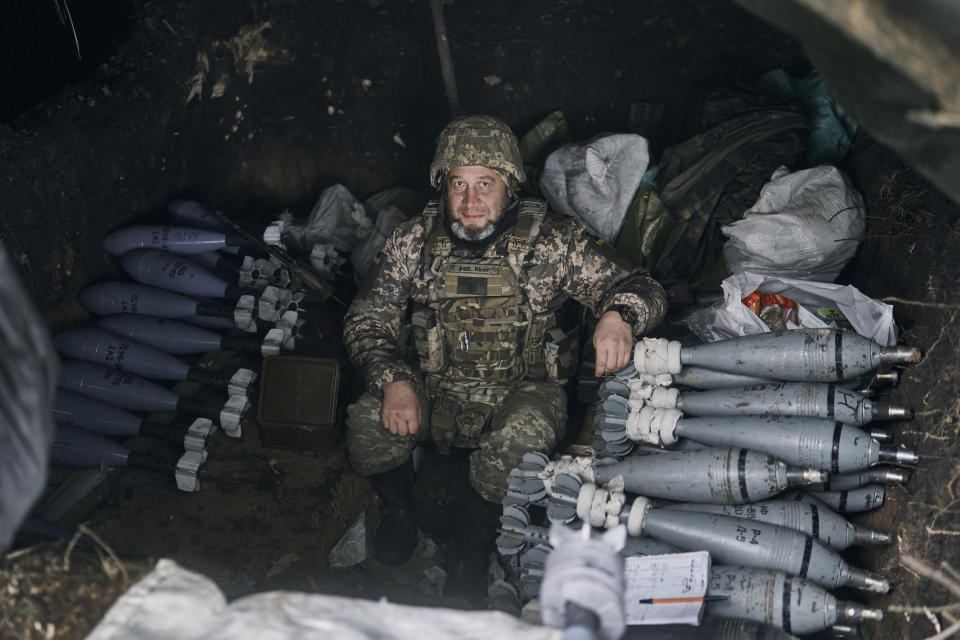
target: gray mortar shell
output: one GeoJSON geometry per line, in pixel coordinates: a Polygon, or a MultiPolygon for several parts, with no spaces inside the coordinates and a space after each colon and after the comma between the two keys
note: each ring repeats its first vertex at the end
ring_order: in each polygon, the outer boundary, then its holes
{"type": "Polygon", "coordinates": [[[706,611],[712,615],[735,618],[750,619],[779,627],[789,633],[804,635],[827,629],[841,619],[845,621],[857,621],[861,619],[882,619],[882,611],[868,610],[854,602],[838,602],[836,598],[821,587],[808,580],[788,576],[783,572],[763,569],[727,566],[715,566],[711,568],[708,595],[726,597],[706,603],[706,611]]]}
{"type": "Polygon", "coordinates": [[[230,285],[217,275],[185,258],[168,252],[152,249],[137,249],[127,253],[120,258],[121,266],[132,279],[143,284],[157,287],[185,295],[200,298],[217,298],[230,297],[231,289],[230,285]]]}
{"type": "Polygon", "coordinates": [[[174,221],[185,226],[225,232],[229,230],[229,226],[224,221],[214,214],[210,212],[198,202],[185,199],[173,199],[167,205],[168,212],[174,221]]]}
{"type": "Polygon", "coordinates": [[[874,419],[901,419],[910,417],[909,411],[873,402],[861,395],[832,383],[815,383],[782,382],[758,384],[740,388],[690,392],[680,394],[675,406],[686,414],[698,416],[749,415],[791,415],[826,418],[853,425],[863,425],[874,419]]]}
{"type": "Polygon", "coordinates": [[[149,379],[166,380],[185,380],[190,369],[189,365],[175,357],[157,349],[103,329],[95,328],[62,331],[53,341],[60,353],[69,358],[90,362],[129,372],[149,379]]]}
{"type": "Polygon", "coordinates": [[[220,325],[229,328],[234,327],[232,305],[203,302],[163,289],[137,283],[119,282],[115,281],[91,285],[82,290],[77,297],[81,306],[94,315],[103,316],[118,314],[136,314],[175,319],[189,319],[198,315],[222,318],[220,325]]]}
{"type": "Polygon", "coordinates": [[[242,260],[234,256],[224,254],[218,251],[205,252],[207,253],[193,254],[188,258],[192,263],[216,273],[227,276],[236,281],[238,272],[242,265],[242,260]]]}
{"type": "Polygon", "coordinates": [[[678,374],[672,374],[673,383],[697,389],[714,389],[740,387],[773,381],[771,379],[710,369],[692,365],[685,365],[678,374]]]}
{"type": "Polygon", "coordinates": [[[194,316],[181,318],[182,321],[190,324],[196,326],[209,329],[222,330],[228,330],[236,328],[235,322],[231,318],[197,315],[194,316]]]}
{"type": "Polygon", "coordinates": [[[70,360],[61,362],[58,380],[58,386],[71,391],[86,395],[130,411],[143,413],[184,411],[189,414],[206,417],[219,422],[222,404],[213,404],[197,398],[185,398],[158,384],[127,372],[87,362],[70,360]]]}
{"type": "Polygon", "coordinates": [[[647,536],[640,535],[636,537],[628,535],[624,547],[620,553],[625,557],[640,555],[654,555],[674,553],[680,552],[680,550],[666,542],[647,536]]]}
{"type": "Polygon", "coordinates": [[[811,536],[835,550],[841,551],[863,540],[857,535],[856,528],[840,515],[828,509],[812,504],[793,501],[774,500],[742,505],[720,505],[697,503],[680,503],[662,507],[667,509],[717,514],[769,523],[795,530],[811,536]]]}
{"type": "Polygon", "coordinates": [[[848,586],[884,592],[890,588],[887,583],[849,565],[833,550],[801,532],[758,521],[719,515],[658,508],[647,511],[642,533],[665,541],[687,551],[708,551],[713,561],[719,564],[779,570],[814,582],[828,589],[848,586]]]}
{"type": "Polygon", "coordinates": [[[858,513],[873,510],[883,506],[885,499],[885,486],[877,484],[871,484],[863,487],[849,490],[821,492],[812,491],[808,494],[825,504],[838,513],[858,513]]]}
{"type": "Polygon", "coordinates": [[[57,390],[52,409],[54,419],[60,424],[71,426],[77,426],[108,437],[127,437],[139,435],[161,439],[185,447],[189,427],[175,424],[165,425],[145,421],[133,413],[110,404],[85,395],[61,388],[57,390]]]}
{"type": "Polygon", "coordinates": [[[737,504],[759,501],[786,490],[791,484],[788,480],[788,465],[771,456],[735,447],[711,447],[685,451],[665,451],[656,455],[642,455],[630,456],[616,463],[595,465],[593,469],[594,483],[604,485],[617,476],[623,476],[626,491],[650,497],[681,501],[727,504],[737,504]]]}
{"type": "Polygon", "coordinates": [[[858,334],[834,329],[800,329],[787,331],[758,334],[682,348],[680,352],[680,363],[700,366],[712,369],[776,380],[835,382],[864,374],[886,364],[918,362],[920,354],[917,350],[903,347],[884,347],[858,334]]]}
{"type": "MultiPolygon", "coordinates": [[[[703,390],[740,387],[778,381],[773,379],[715,370],[693,365],[683,365],[679,374],[672,374],[673,383],[695,389],[703,390]]],[[[864,375],[849,379],[845,379],[837,384],[843,387],[864,395],[874,391],[878,388],[895,385],[898,379],[897,371],[890,371],[864,375]]]]}
{"type": "Polygon", "coordinates": [[[862,640],[862,636],[860,630],[860,626],[857,624],[842,623],[844,624],[834,624],[829,631],[828,637],[837,639],[848,638],[855,640],[862,640]]]}
{"type": "MultiPolygon", "coordinates": [[[[224,337],[212,331],[173,320],[133,314],[118,314],[99,318],[95,324],[100,327],[149,345],[171,354],[187,354],[204,353],[230,347],[224,343],[224,337]]],[[[251,347],[246,350],[259,352],[259,341],[247,339],[251,347]]]]}
{"type": "Polygon", "coordinates": [[[53,462],[81,468],[96,468],[102,464],[113,467],[122,467],[127,465],[130,454],[130,450],[108,438],[76,426],[57,423],[55,437],[50,449],[50,457],[53,462]]]}
{"type": "Polygon", "coordinates": [[[222,232],[171,225],[135,225],[119,229],[107,235],[103,242],[103,248],[113,256],[121,256],[132,250],[140,248],[152,248],[182,255],[202,253],[225,248],[237,244],[236,239],[222,232]]]}
{"type": "Polygon", "coordinates": [[[811,485],[806,489],[810,491],[825,491],[832,492],[853,490],[873,483],[882,484],[902,484],[908,481],[910,472],[900,469],[895,469],[884,467],[878,467],[872,469],[851,473],[832,475],[827,482],[822,485],[811,485]]]}
{"type": "Polygon", "coordinates": [[[814,467],[832,474],[863,470],[878,463],[881,446],[860,429],[834,420],[801,416],[749,416],[735,417],[718,417],[681,418],[676,425],[675,435],[715,446],[738,446],[773,455],[791,465],[814,467]]]}
{"type": "Polygon", "coordinates": [[[134,374],[151,380],[174,381],[190,380],[225,390],[230,388],[232,374],[218,372],[209,368],[191,366],[179,359],[156,348],[101,328],[88,328],[60,332],[54,340],[57,349],[66,357],[102,365],[134,374]]]}
{"type": "Polygon", "coordinates": [[[786,640],[796,640],[796,637],[775,626],[764,624],[751,620],[727,618],[705,615],[698,626],[694,627],[684,624],[654,625],[638,625],[628,626],[621,640],[786,640]]]}
{"type": "Polygon", "coordinates": [[[175,411],[181,396],[155,383],[129,373],[100,365],[79,361],[63,361],[61,365],[58,384],[62,388],[96,398],[130,411],[145,413],[150,412],[175,411]]]}
{"type": "Polygon", "coordinates": [[[854,473],[842,473],[831,475],[829,480],[822,484],[812,484],[804,488],[808,491],[848,491],[872,484],[905,484],[910,478],[910,472],[903,469],[895,469],[888,467],[877,467],[854,473]]]}
{"type": "MultiPolygon", "coordinates": [[[[851,523],[854,528],[854,532],[856,537],[854,544],[875,545],[888,545],[892,543],[893,539],[890,534],[863,527],[857,524],[851,523]]],[[[823,501],[801,490],[791,490],[781,495],[777,501],[788,501],[814,505],[819,508],[821,513],[833,513],[834,511],[831,507],[823,501]]]]}

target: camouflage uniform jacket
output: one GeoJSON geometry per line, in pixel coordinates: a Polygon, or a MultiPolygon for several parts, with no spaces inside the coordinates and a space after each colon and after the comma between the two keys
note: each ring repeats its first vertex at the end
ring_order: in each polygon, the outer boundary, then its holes
{"type": "MultiPolygon", "coordinates": [[[[643,335],[664,317],[667,305],[665,291],[644,269],[625,259],[571,218],[563,218],[548,213],[522,267],[527,279],[523,286],[529,306],[537,313],[545,312],[558,296],[569,296],[587,307],[598,317],[612,305],[627,305],[636,312],[638,320],[634,327],[635,336],[643,335]]],[[[347,312],[344,322],[344,342],[352,363],[364,372],[367,389],[375,396],[382,399],[383,388],[394,380],[417,381],[417,373],[405,358],[400,339],[401,329],[410,302],[427,304],[428,283],[421,264],[427,231],[424,216],[417,216],[400,225],[387,240],[363,286],[347,312]]],[[[508,229],[475,257],[491,257],[504,254],[510,234],[508,229]]]]}

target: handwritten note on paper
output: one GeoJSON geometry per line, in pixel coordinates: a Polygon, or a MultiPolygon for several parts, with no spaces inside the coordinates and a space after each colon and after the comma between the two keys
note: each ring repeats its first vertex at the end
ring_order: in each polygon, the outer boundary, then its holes
{"type": "Polygon", "coordinates": [[[627,557],[625,561],[625,606],[628,625],[685,624],[699,624],[703,608],[703,598],[706,594],[709,581],[710,559],[709,552],[698,552],[627,557]]]}

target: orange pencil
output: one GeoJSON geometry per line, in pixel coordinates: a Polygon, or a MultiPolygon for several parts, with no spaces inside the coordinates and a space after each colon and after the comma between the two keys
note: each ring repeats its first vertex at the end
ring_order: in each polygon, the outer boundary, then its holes
{"type": "Polygon", "coordinates": [[[727,599],[729,596],[719,595],[717,596],[685,597],[665,598],[655,598],[641,599],[637,602],[641,604],[661,604],[684,603],[688,603],[707,602],[727,599]]]}

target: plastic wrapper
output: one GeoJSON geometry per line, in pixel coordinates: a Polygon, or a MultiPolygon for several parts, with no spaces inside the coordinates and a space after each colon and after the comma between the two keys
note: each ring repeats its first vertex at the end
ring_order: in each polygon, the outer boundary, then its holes
{"type": "Polygon", "coordinates": [[[869,298],[853,286],[769,276],[746,272],[733,275],[723,281],[724,301],[696,310],[687,316],[686,321],[692,332],[706,342],[766,332],[772,330],[743,299],[758,291],[768,295],[778,295],[796,302],[796,321],[784,319],[784,329],[833,327],[852,330],[885,346],[895,345],[897,336],[892,306],[869,298]]]}
{"type": "Polygon", "coordinates": [[[742,303],[749,308],[773,331],[779,331],[786,330],[788,323],[798,327],[797,310],[797,305],[795,301],[777,294],[765,294],[758,290],[751,293],[742,299],[742,303]]]}

